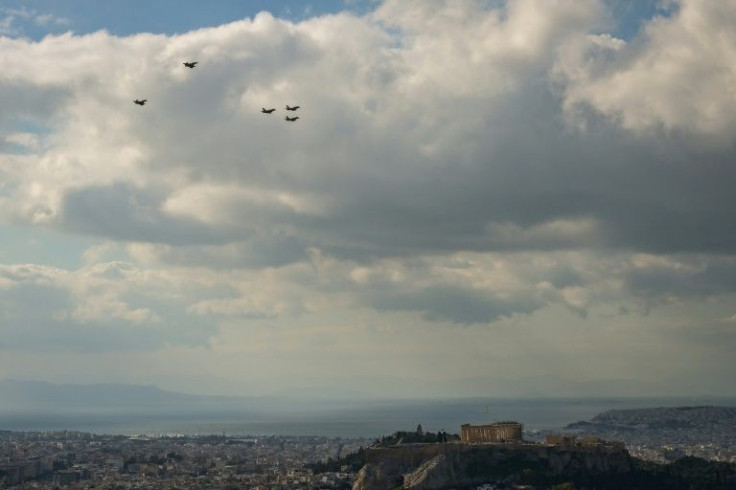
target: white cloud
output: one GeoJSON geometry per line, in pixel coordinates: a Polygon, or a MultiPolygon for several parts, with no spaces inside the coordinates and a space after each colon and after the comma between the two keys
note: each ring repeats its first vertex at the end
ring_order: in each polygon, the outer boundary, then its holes
{"type": "Polygon", "coordinates": [[[53,27],[65,27],[70,25],[70,20],[50,14],[43,14],[34,9],[30,9],[25,7],[17,8],[10,8],[0,7],[0,36],[19,36],[24,34],[27,23],[31,22],[34,24],[48,28],[53,27]]]}
{"type": "Polygon", "coordinates": [[[641,36],[627,44],[606,35],[594,36],[573,48],[574,56],[560,65],[561,72],[567,77],[566,104],[568,111],[574,112],[584,104],[617,121],[625,128],[637,131],[659,129],[701,133],[718,137],[730,145],[736,121],[736,90],[733,81],[736,76],[736,37],[732,28],[736,18],[736,6],[731,2],[715,2],[699,0],[679,0],[677,12],[668,17],[659,17],[649,22],[641,36]]]}
{"type": "Polygon", "coordinates": [[[208,184],[196,184],[173,192],[162,205],[162,210],[171,215],[191,218],[204,222],[230,226],[240,224],[247,213],[242,209],[261,209],[269,213],[282,214],[299,214],[319,216],[327,207],[326,199],[321,196],[298,195],[284,190],[271,190],[243,185],[222,184],[218,185],[208,184]]]}
{"type": "Polygon", "coordinates": [[[120,350],[147,350],[159,348],[165,343],[178,344],[204,344],[214,332],[212,322],[187,320],[176,308],[184,309],[188,298],[177,295],[174,289],[175,279],[169,274],[149,270],[145,271],[121,262],[109,262],[86,266],[76,270],[66,270],[37,265],[0,266],[0,306],[0,327],[4,340],[2,348],[6,350],[78,351],[89,352],[120,350]]]}

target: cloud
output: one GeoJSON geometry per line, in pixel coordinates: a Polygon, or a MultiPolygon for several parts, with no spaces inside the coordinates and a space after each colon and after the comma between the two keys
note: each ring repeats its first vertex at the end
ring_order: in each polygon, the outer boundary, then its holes
{"type": "Polygon", "coordinates": [[[732,257],[710,257],[696,256],[674,257],[661,257],[645,255],[633,257],[632,266],[625,275],[625,284],[631,293],[639,297],[650,297],[662,300],[679,300],[697,298],[705,300],[729,294],[736,292],[736,260],[732,257]]]}
{"type": "Polygon", "coordinates": [[[733,8],[683,0],[670,16],[647,20],[638,35],[624,41],[606,32],[606,5],[596,0],[511,0],[507,2],[390,0],[361,16],[343,13],[287,22],[266,13],[225,25],[172,35],[63,34],[36,41],[0,38],[6,68],[0,83],[0,97],[8,101],[1,115],[0,213],[4,221],[90,236],[120,244],[130,257],[114,266],[103,248],[89,251],[80,270],[44,271],[48,284],[33,284],[8,272],[0,286],[18,316],[2,320],[17,345],[45,344],[64,331],[70,347],[82,336],[98,349],[116,348],[95,332],[137,333],[120,345],[157,348],[168,343],[207,346],[223,323],[292,320],[342,309],[370,310],[393,317],[409,316],[440,324],[501,324],[561,307],[583,318],[601,311],[645,311],[649,306],[721,299],[733,292],[736,197],[730,77],[735,43],[727,27],[733,8]],[[283,122],[284,104],[301,104],[296,125],[283,122]],[[33,296],[47,298],[49,307],[24,313],[33,296]],[[9,326],[28,320],[25,337],[9,326]],[[194,71],[181,67],[182,60],[199,60],[194,71]],[[274,115],[262,115],[260,107],[277,107],[274,115]],[[132,104],[134,98],[149,99],[144,108],[132,104]]]}
{"type": "Polygon", "coordinates": [[[34,9],[30,9],[22,6],[17,8],[0,7],[0,36],[7,36],[11,37],[24,36],[29,28],[39,27],[57,30],[61,28],[66,28],[70,23],[69,19],[46,13],[41,13],[34,9]]]}
{"type": "MultiPolygon", "coordinates": [[[[521,253],[463,253],[413,259],[387,259],[365,263],[340,260],[310,250],[309,262],[295,261],[277,266],[236,269],[192,266],[190,260],[172,261],[167,245],[138,245],[129,247],[134,262],[93,261],[75,271],[38,266],[3,266],[0,295],[7,303],[3,326],[10,332],[21,322],[36,332],[39,345],[45,344],[46,334],[66,332],[71,340],[93,326],[96,332],[110,330],[120,335],[132,335],[152,348],[168,343],[205,346],[217,333],[215,325],[227,320],[297,319],[308,314],[324,315],[334,310],[367,308],[381,312],[416,312],[426,321],[469,325],[495,323],[542,311],[557,304],[585,317],[592,312],[649,311],[652,307],[706,300],[716,304],[736,293],[731,259],[714,259],[695,256],[672,258],[649,255],[603,257],[589,252],[521,253]],[[44,308],[30,308],[31,301],[40,301],[44,308]],[[142,328],[149,337],[137,335],[142,328]],[[165,268],[158,264],[169,259],[165,268]]],[[[109,244],[91,249],[84,258],[102,260],[110,250],[109,244]]],[[[100,341],[98,348],[115,349],[111,343],[100,341]]],[[[214,249],[211,256],[222,258],[224,252],[214,249]]],[[[140,346],[137,341],[130,340],[121,344],[140,346]]],[[[68,343],[59,343],[56,348],[70,348],[68,343]]]]}
{"type": "Polygon", "coordinates": [[[517,314],[531,313],[544,305],[529,298],[499,298],[476,291],[437,286],[414,292],[406,292],[379,294],[372,302],[372,306],[380,310],[405,310],[422,312],[425,318],[431,321],[448,321],[465,324],[493,322],[503,317],[507,317],[517,314]]]}
{"type": "Polygon", "coordinates": [[[728,2],[708,2],[697,0],[680,0],[674,3],[678,8],[670,16],[653,18],[638,37],[627,43],[607,35],[591,36],[573,47],[560,64],[560,70],[567,77],[565,106],[569,112],[576,112],[583,106],[590,106],[603,115],[634,131],[650,130],[711,136],[728,146],[733,144],[732,132],[736,124],[736,100],[733,87],[736,58],[736,38],[731,27],[736,19],[736,7],[728,2]]]}
{"type": "Polygon", "coordinates": [[[158,242],[164,236],[169,243],[184,244],[199,244],[222,240],[223,230],[218,230],[204,223],[168,215],[162,212],[162,196],[153,189],[139,189],[122,183],[108,186],[93,187],[89,186],[65,195],[60,206],[64,214],[61,225],[65,228],[83,233],[97,234],[108,238],[126,241],[147,242],[158,242]]]}
{"type": "MultiPolygon", "coordinates": [[[[309,247],[351,260],[457,251],[615,249],[654,252],[731,252],[735,245],[727,210],[734,206],[732,148],[696,141],[700,134],[729,135],[727,91],[713,89],[726,84],[729,36],[719,46],[685,34],[713,21],[715,36],[728,12],[685,1],[672,17],[652,20],[639,37],[627,42],[591,33],[602,26],[605,6],[597,1],[548,3],[516,0],[501,6],[480,2],[386,2],[364,17],[343,13],[287,22],[263,13],[254,18],[173,36],[143,34],[120,38],[105,33],[53,36],[40,41],[2,40],[9,65],[0,92],[15,101],[5,113],[6,122],[30,114],[53,123],[27,157],[5,168],[6,193],[15,198],[3,204],[4,213],[13,219],[130,242],[158,243],[187,248],[188,261],[212,255],[195,247],[237,247],[255,235],[260,244],[272,237],[288,237],[284,257],[255,258],[271,250],[251,244],[243,263],[268,265],[303,259],[309,247]],[[700,77],[660,80],[700,89],[696,97],[672,97],[647,74],[666,61],[690,73],[693,56],[668,57],[670,30],[686,54],[702,44],[709,69],[700,77]],[[583,132],[564,122],[580,108],[632,116],[604,118],[583,132]],[[258,111],[264,106],[281,106],[301,103],[299,124],[285,126],[278,113],[267,117],[258,111]],[[622,93],[611,88],[635,71],[644,85],[632,95],[604,103],[600,97],[622,93]],[[654,117],[696,139],[679,141],[660,134],[630,135],[655,123],[654,117]],[[656,102],[646,119],[635,115],[642,96],[656,102]],[[197,70],[183,70],[181,59],[199,59],[197,70]],[[145,107],[134,106],[131,101],[139,96],[150,100],[145,107]],[[707,106],[719,108],[705,124],[707,106]],[[679,114],[693,114],[689,124],[679,114]],[[699,101],[696,109],[681,106],[699,101]]],[[[621,85],[631,91],[636,82],[621,85]]]]}
{"type": "Polygon", "coordinates": [[[165,283],[163,276],[137,270],[126,263],[99,263],[73,271],[35,265],[0,266],[0,330],[4,340],[1,349],[24,351],[67,351],[86,352],[144,350],[156,350],[168,344],[181,345],[205,345],[216,330],[213,324],[202,317],[194,321],[182,312],[186,305],[180,303],[181,299],[170,298],[171,286],[163,295],[155,291],[165,283]]]}

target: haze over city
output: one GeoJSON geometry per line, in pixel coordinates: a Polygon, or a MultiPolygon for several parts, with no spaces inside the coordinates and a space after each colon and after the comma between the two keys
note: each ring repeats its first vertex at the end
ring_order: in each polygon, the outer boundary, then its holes
{"type": "Polygon", "coordinates": [[[0,12],[0,380],[32,380],[63,384],[124,383],[194,394],[250,396],[303,393],[318,397],[603,396],[736,396],[736,138],[736,2],[717,0],[500,0],[160,1],[2,0],[0,12]]]}

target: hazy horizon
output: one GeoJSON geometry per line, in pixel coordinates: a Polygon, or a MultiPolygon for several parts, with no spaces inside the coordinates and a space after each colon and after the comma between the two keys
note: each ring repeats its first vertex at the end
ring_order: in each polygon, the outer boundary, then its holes
{"type": "Polygon", "coordinates": [[[152,385],[174,392],[208,395],[262,396],[292,392],[322,398],[343,394],[366,398],[736,396],[736,85],[736,3],[698,0],[278,0],[272,2],[156,0],[134,9],[127,0],[6,0],[0,4],[0,236],[0,379],[37,380],[54,383],[152,385]]]}
{"type": "Polygon", "coordinates": [[[687,405],[686,401],[720,400],[736,405],[736,395],[705,393],[694,394],[624,393],[617,393],[610,391],[591,391],[586,393],[544,392],[533,391],[519,392],[496,390],[471,390],[467,393],[406,391],[397,390],[393,393],[379,395],[369,392],[324,386],[300,386],[286,387],[263,393],[204,393],[193,391],[172,391],[153,384],[105,383],[54,383],[42,380],[0,379],[0,390],[5,396],[0,402],[0,409],[17,401],[13,396],[31,399],[22,402],[28,405],[37,399],[52,403],[73,400],[81,404],[80,395],[93,403],[99,397],[103,404],[107,401],[104,395],[127,397],[132,407],[136,400],[129,397],[137,395],[148,401],[154,400],[192,402],[195,407],[198,400],[220,401],[247,400],[251,401],[294,400],[331,403],[337,401],[365,404],[390,402],[443,401],[483,399],[508,400],[607,400],[677,400],[687,405]]]}
{"type": "Polygon", "coordinates": [[[411,430],[418,424],[431,431],[445,430],[456,433],[462,423],[487,423],[500,420],[515,420],[523,423],[527,430],[558,430],[571,423],[590,419],[602,412],[613,409],[670,407],[700,405],[736,406],[736,398],[712,397],[643,397],[537,398],[489,397],[386,399],[344,396],[326,397],[300,392],[276,396],[250,397],[213,397],[167,392],[148,386],[122,385],[55,385],[43,382],[0,381],[0,429],[20,431],[71,430],[101,434],[160,434],[164,433],[250,435],[305,435],[351,437],[377,437],[401,430],[411,430]]]}

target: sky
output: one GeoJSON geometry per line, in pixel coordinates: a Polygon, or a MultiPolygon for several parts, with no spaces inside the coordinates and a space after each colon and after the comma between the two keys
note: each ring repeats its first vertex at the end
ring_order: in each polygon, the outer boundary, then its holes
{"type": "Polygon", "coordinates": [[[145,384],[188,393],[241,395],[358,393],[375,397],[736,395],[736,38],[736,0],[390,0],[268,1],[0,0],[0,379],[145,384]],[[195,70],[182,67],[183,61],[199,61],[195,70]],[[287,114],[285,104],[302,106],[287,114]]]}

